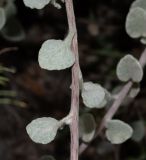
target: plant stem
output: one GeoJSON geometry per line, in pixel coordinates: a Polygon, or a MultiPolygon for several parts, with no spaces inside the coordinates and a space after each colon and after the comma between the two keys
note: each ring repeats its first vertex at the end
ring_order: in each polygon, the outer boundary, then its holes
{"type": "MultiPolygon", "coordinates": [[[[96,134],[94,138],[96,138],[102,131],[106,126],[107,122],[108,121],[113,118],[113,117],[121,105],[123,101],[132,87],[133,83],[134,82],[130,81],[126,83],[121,90],[118,95],[118,97],[114,102],[105,115],[102,120],[98,128],[97,129],[96,134]]],[[[146,48],[141,55],[140,60],[139,58],[139,62],[143,68],[146,64],[146,48]]],[[[81,154],[87,149],[88,145],[89,144],[85,144],[83,143],[80,145],[79,154],[81,154]]]]}
{"type": "Polygon", "coordinates": [[[74,54],[75,58],[75,62],[72,68],[72,83],[71,88],[72,92],[71,99],[71,108],[70,113],[72,116],[72,120],[70,124],[71,139],[70,152],[70,160],[78,160],[78,156],[79,142],[78,123],[79,107],[79,63],[78,50],[77,33],[75,18],[73,5],[73,1],[71,0],[65,0],[65,4],[66,8],[68,22],[69,28],[69,32],[75,33],[75,34],[72,41],[72,51],[74,54]]]}
{"type": "Polygon", "coordinates": [[[117,101],[116,99],[115,101],[111,107],[110,107],[108,111],[105,115],[101,123],[99,128],[98,129],[98,133],[97,131],[96,135],[99,135],[104,128],[105,127],[106,127],[107,122],[112,119],[115,114],[124,100],[126,96],[129,92],[133,84],[133,83],[134,82],[130,81],[125,85],[124,86],[118,95],[117,101]]]}

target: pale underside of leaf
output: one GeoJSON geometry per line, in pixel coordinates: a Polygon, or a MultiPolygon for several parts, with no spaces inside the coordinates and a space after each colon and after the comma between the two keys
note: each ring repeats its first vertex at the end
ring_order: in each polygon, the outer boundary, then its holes
{"type": "Polygon", "coordinates": [[[27,125],[26,129],[28,134],[33,141],[37,143],[45,144],[49,143],[54,140],[55,137],[57,133],[57,131],[59,127],[59,121],[53,118],[49,117],[42,117],[44,118],[39,118],[34,120],[29,124],[27,125]]]}
{"type": "Polygon", "coordinates": [[[81,139],[85,142],[89,142],[93,139],[95,132],[96,127],[96,123],[93,116],[91,115],[93,114],[85,113],[87,114],[83,114],[80,118],[79,123],[79,131],[81,139]]]}
{"type": "Polygon", "coordinates": [[[104,88],[102,88],[99,84],[95,84],[91,82],[85,82],[83,85],[83,87],[81,95],[83,99],[83,103],[87,106],[85,107],[94,108],[102,108],[103,106],[101,105],[104,100],[105,96],[105,92],[104,88]]]}
{"type": "Polygon", "coordinates": [[[130,37],[131,36],[133,38],[145,37],[146,35],[146,11],[144,9],[137,7],[135,8],[134,8],[130,10],[126,19],[126,30],[130,37]]]}
{"type": "Polygon", "coordinates": [[[143,70],[138,60],[132,56],[130,55],[126,55],[126,56],[122,58],[118,64],[116,71],[117,75],[120,80],[125,82],[129,80],[132,80],[134,82],[140,82],[142,80],[143,74],[143,70]]]}
{"type": "Polygon", "coordinates": [[[74,64],[75,60],[74,54],[72,53],[70,44],[66,43],[65,41],[59,40],[48,40],[44,42],[39,52],[39,64],[41,68],[49,70],[60,70],[65,69],[70,67],[74,64]]]}
{"type": "Polygon", "coordinates": [[[133,131],[131,127],[127,124],[119,120],[110,120],[107,125],[106,136],[109,141],[114,144],[120,144],[124,142],[130,138],[131,138],[131,137],[133,133],[133,131]]]}

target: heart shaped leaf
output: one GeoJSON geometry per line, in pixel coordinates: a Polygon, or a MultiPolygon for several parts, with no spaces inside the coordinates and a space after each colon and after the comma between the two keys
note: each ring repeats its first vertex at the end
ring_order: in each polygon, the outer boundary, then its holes
{"type": "Polygon", "coordinates": [[[69,36],[69,38],[67,37],[64,41],[60,40],[48,40],[44,42],[39,52],[39,57],[38,59],[40,67],[44,69],[51,70],[60,70],[65,69],[70,67],[74,64],[75,60],[74,54],[72,53],[71,49],[71,45],[72,37],[69,36]]]}
{"type": "Polygon", "coordinates": [[[100,84],[95,84],[91,82],[87,82],[83,83],[83,86],[81,95],[83,99],[83,103],[87,106],[85,107],[94,108],[101,108],[104,107],[100,105],[104,100],[105,96],[105,92],[104,88],[99,85],[100,84]]]}
{"type": "Polygon", "coordinates": [[[95,133],[96,127],[96,123],[94,117],[93,118],[92,114],[86,113],[87,114],[82,114],[84,115],[80,116],[79,123],[79,131],[81,139],[85,142],[90,142],[93,138],[95,133]]]}
{"type": "Polygon", "coordinates": [[[116,71],[117,75],[120,80],[125,82],[129,80],[132,80],[134,82],[140,82],[142,80],[143,74],[143,70],[138,60],[132,56],[130,55],[126,55],[126,56],[122,58],[118,64],[116,71]]]}
{"type": "Polygon", "coordinates": [[[143,9],[139,7],[131,9],[129,13],[128,14],[126,21],[126,30],[129,36],[131,36],[133,38],[145,37],[146,35],[146,11],[143,9]]]}
{"type": "Polygon", "coordinates": [[[3,28],[6,22],[6,17],[4,9],[0,7],[0,30],[3,28]]]}
{"type": "Polygon", "coordinates": [[[107,125],[106,136],[109,141],[113,144],[120,144],[124,142],[130,138],[131,138],[131,137],[133,133],[133,131],[131,127],[127,124],[122,121],[118,120],[110,120],[107,125]]]}
{"type": "Polygon", "coordinates": [[[37,143],[45,144],[49,143],[54,140],[55,137],[60,124],[59,121],[53,118],[49,117],[42,117],[44,118],[39,118],[34,120],[29,124],[27,125],[26,129],[28,134],[33,141],[37,143]]]}

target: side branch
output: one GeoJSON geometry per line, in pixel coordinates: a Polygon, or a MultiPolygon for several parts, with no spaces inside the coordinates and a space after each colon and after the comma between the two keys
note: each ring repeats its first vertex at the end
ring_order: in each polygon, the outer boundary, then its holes
{"type": "MultiPolygon", "coordinates": [[[[107,122],[108,121],[113,118],[113,117],[121,105],[123,101],[132,87],[133,83],[134,82],[130,81],[126,83],[121,90],[118,95],[118,97],[114,102],[105,115],[102,120],[99,127],[97,129],[96,134],[94,138],[96,138],[102,131],[106,126],[107,122]]],[[[143,68],[146,64],[146,49],[145,49],[142,54],[139,60],[140,63],[143,68]]],[[[83,144],[80,145],[79,154],[81,154],[85,151],[88,146],[88,144],[81,143],[83,144]]]]}

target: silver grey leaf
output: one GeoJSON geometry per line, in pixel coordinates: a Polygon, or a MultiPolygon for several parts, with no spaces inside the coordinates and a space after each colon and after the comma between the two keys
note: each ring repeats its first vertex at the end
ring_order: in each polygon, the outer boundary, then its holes
{"type": "Polygon", "coordinates": [[[60,40],[48,40],[44,42],[39,52],[39,57],[38,59],[40,67],[44,69],[51,70],[62,70],[70,67],[74,64],[75,60],[74,54],[72,53],[71,46],[71,39],[69,42],[66,38],[64,41],[60,40]]]}
{"type": "Polygon", "coordinates": [[[126,30],[129,36],[131,36],[133,38],[145,37],[146,35],[146,11],[143,9],[139,7],[135,7],[137,8],[133,8],[130,10],[126,19],[126,30]]]}
{"type": "Polygon", "coordinates": [[[34,120],[29,124],[28,124],[26,128],[27,132],[30,137],[34,142],[43,144],[47,144],[54,140],[55,137],[57,133],[57,131],[59,127],[59,121],[53,118],[49,117],[42,117],[44,118],[39,118],[34,120]]]}
{"type": "Polygon", "coordinates": [[[133,129],[127,124],[122,121],[118,120],[110,120],[107,125],[106,136],[109,141],[113,144],[120,144],[124,142],[130,138],[131,138],[131,137],[133,133],[133,129]]]}
{"type": "Polygon", "coordinates": [[[134,82],[140,82],[142,80],[143,76],[143,70],[138,60],[131,55],[127,55],[123,57],[118,64],[116,71],[117,75],[120,80],[125,82],[129,80],[132,80],[134,82]]]}
{"type": "Polygon", "coordinates": [[[43,8],[50,3],[51,0],[23,0],[24,4],[28,7],[32,8],[32,9],[36,8],[34,9],[42,9],[43,8]]]}
{"type": "Polygon", "coordinates": [[[104,107],[100,104],[104,101],[105,95],[105,91],[103,87],[102,87],[98,84],[97,84],[90,82],[87,82],[83,83],[83,86],[81,95],[83,99],[83,103],[84,103],[86,107],[93,108],[101,108],[104,107]]]}

